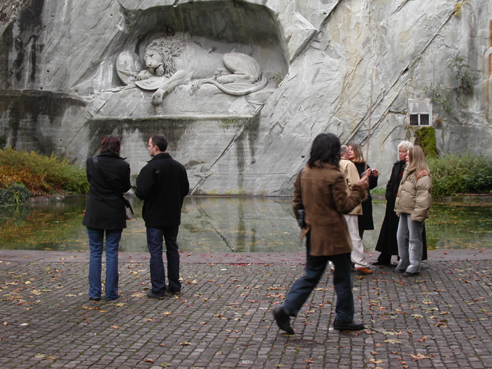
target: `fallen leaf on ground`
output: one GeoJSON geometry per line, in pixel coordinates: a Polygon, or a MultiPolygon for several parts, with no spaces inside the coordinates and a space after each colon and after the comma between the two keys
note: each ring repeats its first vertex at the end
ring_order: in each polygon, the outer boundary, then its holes
{"type": "Polygon", "coordinates": [[[418,355],[414,355],[410,354],[410,355],[414,361],[415,360],[429,359],[435,356],[431,354],[432,355],[424,355],[420,353],[416,354],[418,355]]]}
{"type": "Polygon", "coordinates": [[[386,343],[395,344],[399,344],[402,342],[396,339],[389,339],[384,341],[386,343]]]}
{"type": "Polygon", "coordinates": [[[378,363],[382,363],[385,361],[381,360],[376,360],[373,358],[371,358],[370,361],[371,363],[380,364],[378,363]]]}

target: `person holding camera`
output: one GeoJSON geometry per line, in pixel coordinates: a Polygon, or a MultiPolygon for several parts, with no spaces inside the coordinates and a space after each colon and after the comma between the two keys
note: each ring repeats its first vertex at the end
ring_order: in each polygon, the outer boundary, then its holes
{"type": "Polygon", "coordinates": [[[365,328],[362,323],[354,321],[354,307],[351,272],[351,258],[352,245],[346,222],[343,215],[348,213],[360,203],[367,195],[368,179],[366,175],[351,187],[348,191],[346,180],[340,169],[340,141],[335,135],[323,133],[317,136],[313,142],[308,163],[302,170],[302,174],[297,176],[294,186],[293,210],[297,217],[300,209],[305,209],[305,223],[302,229],[302,237],[306,237],[306,258],[305,275],[295,281],[287,295],[283,304],[274,309],[273,314],[276,322],[280,329],[290,334],[295,334],[290,322],[290,317],[296,316],[321,278],[330,259],[335,265],[333,282],[337,296],[336,309],[336,318],[333,325],[336,330],[359,330],[365,328]]]}
{"type": "MultiPolygon", "coordinates": [[[[366,275],[372,274],[373,272],[369,267],[370,264],[364,252],[364,245],[363,245],[359,230],[359,217],[363,215],[362,203],[360,204],[349,213],[344,215],[348,228],[352,243],[353,250],[351,254],[351,258],[354,265],[354,269],[357,274],[366,275]]],[[[349,158],[349,153],[348,146],[342,145],[341,150],[340,170],[344,175],[346,179],[348,188],[351,189],[352,185],[359,181],[360,177],[355,165],[349,158]]],[[[369,176],[371,171],[366,171],[365,175],[369,176]]],[[[366,199],[367,197],[368,191],[366,190],[366,199]]]]}
{"type": "Polygon", "coordinates": [[[363,176],[367,169],[370,170],[368,194],[368,198],[362,202],[362,215],[358,215],[359,234],[362,241],[365,230],[374,230],[374,228],[372,198],[369,190],[376,188],[378,184],[379,171],[375,168],[371,168],[366,162],[364,158],[361,146],[357,143],[353,142],[347,146],[349,160],[353,162],[357,169],[359,176],[363,176]]]}

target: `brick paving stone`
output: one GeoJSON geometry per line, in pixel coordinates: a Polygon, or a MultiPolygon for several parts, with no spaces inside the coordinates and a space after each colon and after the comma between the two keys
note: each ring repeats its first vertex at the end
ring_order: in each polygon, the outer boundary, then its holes
{"type": "Polygon", "coordinates": [[[0,251],[0,324],[0,368],[155,368],[165,366],[171,368],[416,368],[492,368],[492,300],[492,252],[455,253],[450,249],[447,253],[431,251],[420,276],[406,279],[386,268],[377,268],[372,276],[353,276],[356,318],[364,321],[366,329],[360,332],[338,332],[332,328],[335,298],[331,274],[324,277],[299,314],[291,323],[297,334],[291,336],[281,333],[273,320],[271,310],[282,302],[293,281],[304,273],[303,254],[240,254],[182,255],[183,295],[157,300],[148,299],[145,295],[150,286],[147,253],[122,255],[119,269],[121,298],[112,302],[90,302],[87,296],[87,254],[58,253],[15,251],[0,251]]]}

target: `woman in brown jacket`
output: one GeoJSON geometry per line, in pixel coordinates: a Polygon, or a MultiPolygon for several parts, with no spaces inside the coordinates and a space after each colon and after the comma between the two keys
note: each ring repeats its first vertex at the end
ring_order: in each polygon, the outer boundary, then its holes
{"type": "Polygon", "coordinates": [[[347,214],[367,196],[368,179],[365,175],[358,183],[354,184],[351,191],[347,189],[346,181],[339,168],[340,154],[340,141],[335,135],[323,133],[317,136],[313,142],[308,163],[296,180],[294,186],[294,194],[293,207],[295,215],[303,207],[305,211],[305,225],[302,230],[302,237],[306,236],[307,257],[305,271],[305,275],[295,281],[286,297],[284,303],[272,312],[279,328],[290,334],[294,333],[290,323],[290,316],[295,317],[321,278],[328,262],[332,261],[335,266],[333,283],[337,294],[336,313],[334,328],[338,330],[359,330],[365,328],[361,322],[354,322],[354,306],[352,290],[351,267],[350,255],[352,248],[350,237],[343,214],[347,214]]]}
{"type": "Polygon", "coordinates": [[[414,276],[419,274],[422,257],[423,247],[423,241],[422,232],[425,219],[429,217],[429,210],[432,200],[431,194],[432,182],[427,164],[425,158],[425,154],[419,145],[408,150],[408,154],[409,164],[403,175],[398,191],[395,204],[395,212],[400,217],[397,234],[399,262],[394,272],[403,273],[404,277],[414,276]]]}

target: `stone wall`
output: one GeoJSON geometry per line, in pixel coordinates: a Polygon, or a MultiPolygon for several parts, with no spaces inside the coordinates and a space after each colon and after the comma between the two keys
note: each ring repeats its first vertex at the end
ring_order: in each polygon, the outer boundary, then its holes
{"type": "Polygon", "coordinates": [[[0,134],[7,143],[17,148],[64,155],[82,166],[87,156],[93,155],[103,134],[118,133],[123,139],[122,156],[128,156],[134,176],[146,162],[146,139],[155,131],[165,132],[172,141],[169,150],[172,156],[187,166],[194,194],[291,195],[294,176],[307,160],[312,139],[321,132],[336,133],[345,144],[354,140],[361,144],[371,166],[379,168],[382,173],[379,185],[384,186],[397,155],[396,146],[400,140],[411,138],[408,101],[430,99],[438,149],[442,153],[465,152],[492,154],[490,119],[490,77],[492,73],[492,0],[438,0],[426,2],[406,0],[247,0],[240,1],[112,0],[59,2],[55,0],[5,2],[0,25],[0,134]],[[239,52],[250,55],[258,62],[268,83],[261,91],[238,97],[222,93],[214,85],[204,85],[194,94],[193,81],[186,80],[164,97],[162,104],[151,104],[153,93],[122,82],[115,64],[122,52],[133,52],[141,66],[146,47],[153,38],[180,36],[213,53],[239,52]],[[463,68],[472,76],[473,94],[460,93],[460,83],[448,64],[462,59],[463,68]]]}

